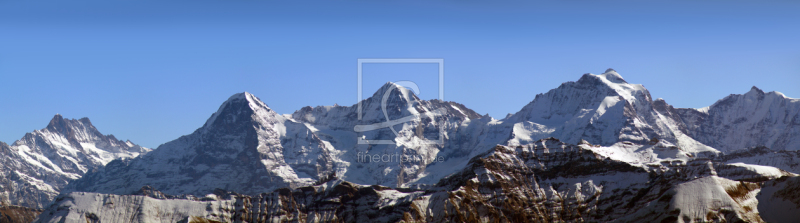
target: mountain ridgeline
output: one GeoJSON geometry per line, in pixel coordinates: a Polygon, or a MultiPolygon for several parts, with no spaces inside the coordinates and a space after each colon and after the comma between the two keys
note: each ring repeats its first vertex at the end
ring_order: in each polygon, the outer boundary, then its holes
{"type": "MultiPolygon", "coordinates": [[[[459,103],[436,100],[423,100],[399,85],[387,83],[370,97],[354,105],[305,107],[291,114],[279,115],[258,98],[247,92],[232,95],[201,127],[152,151],[99,134],[92,126],[90,131],[68,126],[90,126],[89,120],[55,120],[44,131],[62,138],[44,154],[70,154],[80,165],[38,162],[44,167],[57,166],[64,179],[53,184],[50,194],[30,204],[22,202],[33,195],[16,196],[16,205],[38,207],[61,192],[39,217],[39,222],[136,220],[150,222],[196,221],[251,222],[298,221],[318,222],[341,221],[419,222],[480,221],[530,222],[577,221],[629,222],[634,221],[738,221],[756,222],[787,217],[760,214],[758,208],[793,196],[789,193],[760,194],[761,187],[770,183],[777,190],[800,172],[800,114],[800,101],[775,92],[766,93],[755,87],[745,94],[729,96],[704,109],[675,108],[662,99],[654,99],[643,85],[628,83],[611,68],[602,74],[585,74],[574,82],[567,82],[536,97],[519,111],[499,120],[479,114],[459,103]],[[363,127],[392,121],[404,121],[364,131],[363,127]],[[362,142],[389,141],[378,145],[362,142]]],[[[0,144],[5,153],[29,155],[16,160],[42,160],[28,152],[37,144],[25,138],[11,146],[0,144]]],[[[31,163],[29,169],[43,168],[31,163]]]]}
{"type": "Polygon", "coordinates": [[[72,180],[76,180],[88,172],[102,167],[110,161],[120,158],[131,158],[152,151],[128,141],[117,140],[113,135],[103,135],[94,127],[88,118],[84,118],[77,120],[64,118],[60,115],[55,115],[46,128],[25,134],[23,138],[9,145],[0,141],[0,203],[7,205],[15,205],[33,208],[42,208],[49,204],[56,195],[72,180]]]}

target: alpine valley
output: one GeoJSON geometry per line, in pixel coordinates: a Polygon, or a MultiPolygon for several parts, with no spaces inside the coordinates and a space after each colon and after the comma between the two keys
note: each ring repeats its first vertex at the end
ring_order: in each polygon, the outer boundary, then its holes
{"type": "Polygon", "coordinates": [[[388,82],[370,97],[353,105],[305,107],[290,114],[278,114],[257,97],[246,92],[233,95],[196,130],[152,150],[99,133],[86,118],[71,121],[57,114],[46,128],[29,133],[11,145],[0,142],[2,222],[29,222],[40,212],[35,222],[796,222],[800,217],[800,122],[800,101],[776,92],[766,92],[754,87],[744,94],[732,94],[703,109],[675,108],[662,99],[654,99],[643,85],[627,83],[617,72],[610,68],[601,74],[583,74],[577,81],[565,83],[536,97],[521,110],[500,120],[476,112],[457,102],[419,99],[410,89],[388,82]]]}

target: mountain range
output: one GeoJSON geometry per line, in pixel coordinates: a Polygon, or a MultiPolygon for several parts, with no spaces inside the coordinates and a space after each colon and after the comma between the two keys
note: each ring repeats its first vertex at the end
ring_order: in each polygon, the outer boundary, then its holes
{"type": "Polygon", "coordinates": [[[299,221],[318,222],[341,221],[417,222],[474,221],[538,222],[725,221],[783,221],[793,215],[762,210],[785,201],[800,205],[790,189],[800,170],[800,101],[775,92],[766,93],[755,87],[743,95],[730,95],[703,109],[675,108],[662,99],[653,99],[645,86],[627,83],[617,72],[610,68],[601,74],[583,74],[577,81],[565,83],[536,97],[519,111],[499,120],[476,112],[459,103],[436,100],[421,100],[410,89],[388,82],[370,97],[350,106],[305,107],[291,114],[279,115],[258,98],[246,92],[233,95],[196,131],[164,144],[152,150],[100,134],[87,119],[68,120],[57,115],[45,129],[32,132],[10,146],[0,142],[4,161],[2,165],[4,203],[43,209],[38,222],[102,221],[107,222],[132,221],[158,222],[195,221],[248,222],[299,221]],[[375,125],[388,128],[365,129],[375,125]]]}

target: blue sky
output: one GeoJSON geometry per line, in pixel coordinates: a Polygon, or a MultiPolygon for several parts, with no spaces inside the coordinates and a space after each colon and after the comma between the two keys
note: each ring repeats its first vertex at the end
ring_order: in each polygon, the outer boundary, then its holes
{"type": "MultiPolygon", "coordinates": [[[[668,2],[598,1],[522,2],[518,1],[481,2],[477,1],[376,1],[314,2],[130,1],[0,1],[0,141],[11,143],[34,129],[42,129],[57,112],[68,118],[89,117],[101,132],[132,141],[151,148],[196,130],[232,94],[245,91],[253,93],[279,113],[290,113],[307,105],[351,105],[357,102],[357,58],[445,58],[445,100],[460,102],[478,112],[500,118],[519,110],[539,93],[544,93],[564,82],[577,80],[583,73],[599,73],[614,67],[628,82],[643,84],[655,98],[663,98],[675,107],[705,107],[730,94],[745,93],[754,85],[766,91],[779,91],[791,97],[800,98],[800,3],[788,1],[672,1],[668,2]]],[[[387,81],[412,80],[420,84],[422,99],[437,98],[435,65],[372,65],[365,67],[364,94],[370,95],[387,81]]]]}

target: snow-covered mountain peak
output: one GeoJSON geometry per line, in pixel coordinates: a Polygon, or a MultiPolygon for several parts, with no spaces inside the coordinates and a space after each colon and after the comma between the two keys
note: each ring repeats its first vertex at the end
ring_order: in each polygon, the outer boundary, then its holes
{"type": "Polygon", "coordinates": [[[248,92],[241,92],[243,93],[238,93],[231,96],[223,105],[239,102],[246,102],[248,106],[252,109],[266,108],[269,109],[267,105],[261,100],[254,95],[248,92]]]}
{"type": "Polygon", "coordinates": [[[719,100],[709,107],[720,106],[728,106],[733,103],[740,104],[743,106],[751,106],[751,109],[757,108],[760,103],[764,103],[767,101],[777,101],[786,100],[793,103],[800,101],[796,99],[788,97],[781,93],[776,91],[766,92],[759,88],[753,85],[749,91],[743,94],[732,94],[724,98],[719,100]]]}
{"type": "Polygon", "coordinates": [[[618,102],[624,101],[637,107],[651,102],[650,95],[648,91],[641,85],[637,84],[630,84],[624,81],[621,76],[615,71],[611,70],[605,73],[597,75],[589,73],[584,74],[577,82],[567,82],[562,84],[557,88],[551,90],[544,94],[537,95],[535,99],[527,105],[519,112],[510,118],[516,120],[519,118],[543,124],[546,123],[563,123],[568,120],[577,116],[590,117],[586,115],[589,109],[594,110],[598,109],[599,115],[603,114],[609,109],[616,106],[618,110],[623,108],[625,103],[622,103],[617,106],[618,102]]]}
{"type": "Polygon", "coordinates": [[[601,74],[584,74],[577,82],[567,82],[555,89],[539,95],[521,110],[503,122],[514,123],[514,138],[510,142],[521,143],[547,137],[554,137],[570,143],[578,143],[582,138],[593,144],[608,146],[621,141],[644,143],[656,138],[693,152],[716,150],[701,144],[684,135],[667,110],[671,107],[664,101],[652,101],[649,91],[639,84],[629,84],[613,69],[601,74]],[[664,112],[658,112],[659,107],[664,112]]]}
{"type": "Polygon", "coordinates": [[[49,129],[56,131],[55,130],[63,129],[63,128],[66,124],[62,115],[58,114],[56,114],[51,120],[46,128],[49,129]]]}
{"type": "Polygon", "coordinates": [[[622,76],[617,73],[614,69],[608,68],[603,74],[597,75],[604,78],[609,81],[613,83],[627,83],[622,77],[622,76]]]}
{"type": "Polygon", "coordinates": [[[100,167],[118,158],[131,158],[152,150],[137,145],[129,141],[120,141],[112,135],[103,135],[94,127],[88,118],[74,119],[67,119],[57,113],[45,128],[28,133],[21,139],[16,141],[10,147],[4,144],[0,144],[0,148],[5,147],[0,158],[0,179],[10,179],[11,181],[0,180],[0,202],[29,207],[43,207],[71,180],[75,180],[87,172],[100,167]]]}
{"type": "MultiPolygon", "coordinates": [[[[147,153],[149,149],[136,145],[130,142],[124,142],[119,140],[113,135],[104,135],[98,131],[88,118],[74,119],[68,119],[57,113],[44,129],[38,130],[28,133],[20,140],[15,141],[13,146],[22,146],[27,145],[33,148],[31,145],[37,143],[38,138],[43,138],[48,141],[57,143],[57,147],[70,147],[78,149],[101,150],[114,153],[121,152],[117,150],[122,147],[130,152],[139,153],[147,153]]],[[[112,160],[111,156],[101,159],[103,164],[112,160]]],[[[70,153],[75,154],[75,152],[70,153]]]]}
{"type": "Polygon", "coordinates": [[[403,86],[401,83],[387,82],[375,92],[371,98],[380,100],[383,98],[387,91],[391,91],[388,93],[395,93],[392,91],[399,91],[400,97],[405,101],[416,101],[420,100],[415,93],[415,91],[419,92],[419,89],[414,89],[414,86],[403,86]]]}
{"type": "Polygon", "coordinates": [[[89,119],[85,117],[80,119],[72,119],[64,118],[61,114],[56,114],[45,128],[31,133],[27,133],[23,138],[14,142],[13,146],[24,146],[31,149],[45,149],[40,152],[50,153],[50,152],[59,154],[66,153],[72,156],[83,156],[86,155],[91,158],[92,162],[97,162],[103,164],[107,163],[114,159],[122,157],[134,157],[141,153],[148,153],[150,149],[136,145],[130,141],[123,141],[119,140],[113,135],[104,135],[98,131],[89,119]]]}
{"type": "Polygon", "coordinates": [[[746,94],[732,94],[719,100],[709,107],[700,109],[678,109],[678,113],[685,122],[690,136],[695,139],[723,151],[727,151],[758,146],[766,146],[775,150],[800,150],[800,114],[800,100],[789,98],[778,92],[766,92],[754,86],[746,94]]]}
{"type": "Polygon", "coordinates": [[[275,112],[270,108],[265,103],[255,96],[248,92],[241,92],[233,95],[221,105],[217,111],[208,119],[204,126],[205,127],[209,127],[215,124],[230,124],[235,122],[248,121],[254,120],[259,121],[274,122],[276,118],[283,122],[283,117],[275,112]],[[245,117],[242,117],[243,113],[247,113],[243,115],[251,115],[255,114],[255,116],[249,118],[245,117]],[[224,117],[221,120],[220,117],[224,117]]]}
{"type": "MultiPolygon", "coordinates": [[[[754,86],[746,93],[742,95],[748,96],[752,98],[769,97],[767,98],[784,99],[797,100],[797,99],[789,97],[788,97],[782,93],[777,91],[774,91],[766,92],[759,88],[755,86],[754,86]]],[[[736,94],[731,94],[734,95],[736,94]]]]}
{"type": "Polygon", "coordinates": [[[283,187],[294,187],[308,185],[323,176],[328,176],[332,171],[332,158],[327,146],[310,128],[276,113],[262,101],[248,92],[233,95],[208,119],[204,125],[192,133],[163,144],[149,154],[127,161],[115,161],[110,163],[102,170],[88,175],[80,180],[70,184],[66,191],[82,190],[121,193],[129,193],[146,185],[174,194],[182,194],[205,195],[217,188],[251,194],[255,194],[283,187]]]}
{"type": "Polygon", "coordinates": [[[755,86],[752,86],[749,92],[745,94],[764,94],[764,91],[760,89],[755,86]]]}
{"type": "Polygon", "coordinates": [[[754,85],[748,92],[743,95],[746,97],[748,97],[753,99],[757,99],[761,100],[765,97],[772,98],[780,100],[781,99],[795,99],[786,96],[782,93],[777,91],[764,92],[763,90],[758,88],[754,85]]]}
{"type": "Polygon", "coordinates": [[[766,93],[762,90],[758,88],[755,86],[753,86],[747,93],[743,94],[745,100],[750,101],[752,101],[763,100],[766,95],[766,93]]]}
{"type": "Polygon", "coordinates": [[[585,73],[578,82],[591,82],[599,84],[600,83],[605,83],[606,85],[613,84],[628,84],[621,75],[614,70],[609,68],[605,73],[599,74],[585,73]]]}
{"type": "Polygon", "coordinates": [[[573,82],[568,82],[556,89],[551,90],[551,92],[563,88],[576,88],[576,90],[602,97],[611,96],[617,97],[618,96],[631,103],[640,105],[648,103],[652,100],[648,91],[640,84],[631,84],[625,81],[617,72],[610,68],[606,73],[596,75],[591,73],[584,74],[578,81],[571,84],[573,82]]]}
{"type": "Polygon", "coordinates": [[[45,129],[41,130],[63,135],[69,139],[74,139],[80,141],[88,141],[87,137],[91,137],[91,135],[98,134],[96,129],[88,118],[82,118],[78,120],[73,119],[69,119],[63,118],[60,114],[56,114],[51,120],[45,129]]]}

